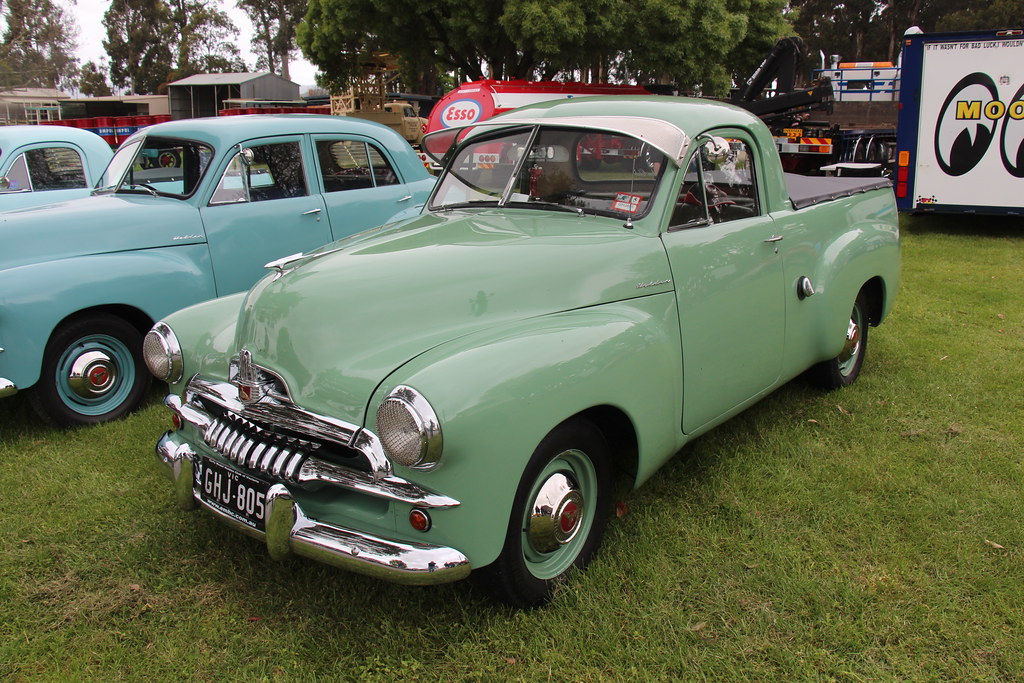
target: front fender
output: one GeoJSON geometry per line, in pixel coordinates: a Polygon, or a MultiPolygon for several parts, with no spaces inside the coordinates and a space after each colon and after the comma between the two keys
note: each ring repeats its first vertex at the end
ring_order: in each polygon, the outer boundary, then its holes
{"type": "Polygon", "coordinates": [[[163,320],[173,331],[182,351],[183,373],[178,382],[170,386],[171,391],[181,396],[189,379],[198,373],[209,379],[227,380],[230,359],[236,351],[234,340],[237,321],[246,292],[234,294],[203,302],[175,312],[163,320]]]}
{"type": "Polygon", "coordinates": [[[491,563],[501,550],[516,489],[527,463],[541,439],[559,423],[594,406],[612,406],[624,412],[635,426],[639,451],[639,482],[681,446],[681,358],[674,294],[664,293],[627,301],[531,319],[438,346],[396,371],[379,387],[368,408],[367,427],[374,430],[373,417],[377,406],[397,384],[411,385],[425,396],[440,418],[444,445],[439,467],[426,472],[396,467],[396,473],[461,501],[460,507],[436,511],[426,542],[450,545],[464,551],[475,568],[491,563]]]}
{"type": "Polygon", "coordinates": [[[155,320],[175,310],[215,296],[207,245],[199,244],[151,250],[93,255],[36,263],[0,271],[0,345],[4,350],[0,355],[0,376],[11,380],[22,390],[38,381],[45,345],[56,327],[67,317],[83,310],[115,306],[132,308],[155,320]]]}

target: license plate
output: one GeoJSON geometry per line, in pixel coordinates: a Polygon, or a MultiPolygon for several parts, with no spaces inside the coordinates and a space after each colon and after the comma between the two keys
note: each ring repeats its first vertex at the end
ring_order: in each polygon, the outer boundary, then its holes
{"type": "Polygon", "coordinates": [[[270,484],[253,477],[226,467],[213,460],[203,457],[195,469],[194,489],[199,495],[202,501],[220,513],[259,531],[265,531],[266,494],[270,484]]]}

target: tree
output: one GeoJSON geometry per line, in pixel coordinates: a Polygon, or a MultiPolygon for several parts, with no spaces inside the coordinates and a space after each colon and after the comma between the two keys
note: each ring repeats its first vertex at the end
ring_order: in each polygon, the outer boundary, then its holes
{"type": "Polygon", "coordinates": [[[214,0],[114,0],[103,18],[108,38],[103,44],[110,58],[110,77],[115,86],[126,87],[133,93],[155,93],[168,81],[203,72],[245,71],[246,67],[233,40],[239,31],[228,16],[213,5],[214,0]]]}
{"type": "Polygon", "coordinates": [[[166,81],[172,65],[172,47],[174,43],[168,6],[161,0],[113,0],[103,19],[107,35],[102,44],[110,59],[110,79],[116,87],[124,87],[134,94],[156,93],[160,85],[166,81]]]}
{"type": "Polygon", "coordinates": [[[105,74],[102,68],[91,61],[82,65],[79,73],[78,82],[78,86],[81,93],[86,96],[99,97],[108,96],[112,95],[112,91],[105,74]]]}
{"type": "Polygon", "coordinates": [[[286,79],[290,78],[289,64],[296,47],[296,28],[307,12],[308,0],[238,0],[237,6],[245,12],[253,24],[255,31],[252,43],[258,53],[257,68],[277,73],[286,79]]]}
{"type": "Polygon", "coordinates": [[[840,5],[831,0],[792,0],[793,25],[808,47],[809,54],[841,55],[845,61],[896,61],[899,55],[902,35],[910,27],[917,26],[925,32],[1004,28],[1024,23],[1024,0],[874,0],[845,0],[840,5]]]}
{"type": "Polygon", "coordinates": [[[0,80],[5,87],[46,87],[55,88],[73,85],[77,74],[78,64],[73,55],[76,46],[74,38],[77,32],[74,21],[65,11],[50,0],[7,0],[6,5],[0,3],[7,24],[0,47],[0,80]]]}
{"type": "Polygon", "coordinates": [[[436,65],[441,71],[455,71],[468,79],[494,78],[587,77],[602,81],[609,77],[676,83],[681,89],[722,94],[728,89],[733,73],[753,61],[753,53],[761,55],[785,32],[787,24],[780,14],[786,0],[592,0],[588,3],[560,0],[309,0],[309,10],[298,30],[298,41],[307,57],[319,66],[322,84],[339,89],[360,73],[359,55],[374,50],[393,52],[407,65],[436,65]]]}
{"type": "Polygon", "coordinates": [[[446,71],[458,71],[469,79],[526,77],[536,63],[534,56],[519,52],[505,31],[499,29],[505,3],[500,1],[470,0],[459,2],[452,0],[310,0],[306,17],[297,30],[297,40],[305,55],[319,67],[321,84],[339,90],[363,72],[359,56],[376,51],[387,51],[398,55],[404,65],[437,65],[446,71]]]}
{"type": "Polygon", "coordinates": [[[236,71],[245,71],[246,67],[233,40],[237,38],[239,31],[226,13],[213,6],[210,0],[166,0],[170,11],[170,17],[176,48],[176,59],[173,78],[181,78],[197,73],[236,71]]]}
{"type": "Polygon", "coordinates": [[[989,2],[970,2],[965,5],[961,4],[954,10],[942,16],[936,23],[937,29],[941,31],[1016,28],[1024,28],[1024,0],[993,0],[989,2]]]}
{"type": "MultiPolygon", "coordinates": [[[[839,5],[833,0],[793,0],[792,7],[797,11],[793,23],[796,31],[803,39],[810,55],[822,53],[826,56],[837,54],[847,61],[869,60],[879,61],[885,58],[881,46],[888,32],[878,20],[878,14],[883,9],[876,0],[846,0],[839,5]],[[868,40],[871,35],[876,36],[878,40],[868,40]]],[[[820,66],[819,60],[811,59],[813,66],[820,66]]]]}

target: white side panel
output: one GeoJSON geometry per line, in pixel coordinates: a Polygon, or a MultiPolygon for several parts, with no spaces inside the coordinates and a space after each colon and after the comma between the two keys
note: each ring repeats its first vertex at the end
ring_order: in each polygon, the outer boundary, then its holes
{"type": "Polygon", "coordinates": [[[534,92],[504,92],[496,90],[493,94],[494,105],[496,109],[516,108],[532,104],[559,99],[569,99],[580,97],[594,96],[596,94],[582,91],[573,93],[569,92],[542,91],[534,92]]]}
{"type": "Polygon", "coordinates": [[[1024,205],[1024,86],[1024,39],[926,43],[924,47],[914,204],[924,208],[931,204],[1000,207],[1024,205]]]}

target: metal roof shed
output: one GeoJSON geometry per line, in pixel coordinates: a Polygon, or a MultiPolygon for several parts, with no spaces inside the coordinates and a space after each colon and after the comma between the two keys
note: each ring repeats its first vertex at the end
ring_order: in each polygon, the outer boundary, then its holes
{"type": "Polygon", "coordinates": [[[246,73],[198,74],[167,84],[171,119],[192,118],[217,115],[226,99],[238,99],[295,100],[299,98],[300,85],[269,72],[246,73]]]}

